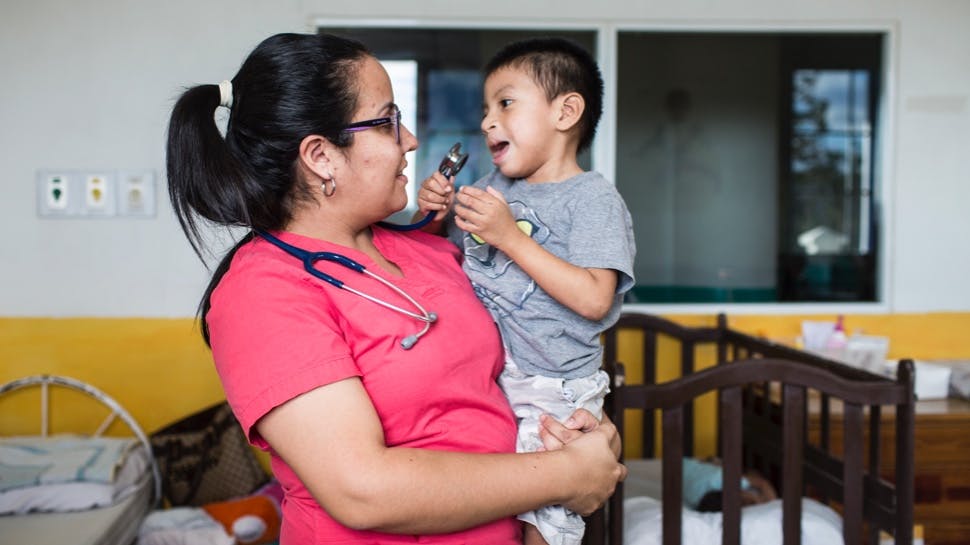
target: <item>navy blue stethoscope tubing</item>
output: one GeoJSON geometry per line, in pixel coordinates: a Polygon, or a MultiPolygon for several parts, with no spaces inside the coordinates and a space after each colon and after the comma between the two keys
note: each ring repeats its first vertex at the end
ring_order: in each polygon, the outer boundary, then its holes
{"type": "Polygon", "coordinates": [[[363,265],[345,256],[332,252],[311,252],[289,244],[263,230],[255,230],[257,234],[266,240],[302,262],[306,271],[312,275],[338,288],[344,289],[344,282],[313,267],[315,261],[323,260],[337,263],[352,270],[363,273],[366,269],[363,265]]]}
{"type": "MultiPolygon", "coordinates": [[[[454,177],[459,173],[465,164],[468,158],[468,153],[461,153],[461,144],[460,142],[453,145],[443,159],[438,168],[438,172],[447,177],[454,177]]],[[[402,225],[384,221],[376,222],[382,227],[397,231],[409,231],[419,229],[423,227],[432,221],[437,212],[433,210],[428,212],[424,218],[414,223],[402,225]]]]}
{"type": "Polygon", "coordinates": [[[415,223],[402,225],[403,224],[395,224],[390,222],[382,221],[377,222],[378,225],[385,228],[397,231],[409,231],[419,229],[430,223],[437,212],[432,210],[423,218],[415,223]]]}
{"type": "Polygon", "coordinates": [[[437,317],[434,312],[429,312],[412,297],[398,287],[381,277],[367,270],[365,266],[350,258],[334,252],[311,252],[289,244],[275,236],[263,230],[254,230],[258,235],[302,262],[304,268],[309,274],[334,286],[348,291],[391,310],[398,312],[423,322],[427,325],[436,321],[437,317]],[[402,308],[350,287],[340,280],[315,268],[313,264],[317,261],[326,261],[333,262],[360,273],[364,274],[386,286],[404,298],[419,310],[420,314],[402,308]]]}

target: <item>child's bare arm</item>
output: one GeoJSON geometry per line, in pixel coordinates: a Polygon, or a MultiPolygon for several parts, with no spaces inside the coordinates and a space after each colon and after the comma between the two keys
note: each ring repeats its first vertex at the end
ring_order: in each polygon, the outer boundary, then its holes
{"type": "Polygon", "coordinates": [[[506,202],[500,192],[490,187],[486,191],[466,186],[457,196],[456,225],[463,230],[473,233],[491,245],[502,251],[552,297],[571,310],[589,320],[600,320],[607,314],[613,303],[618,279],[615,270],[578,267],[562,259],[545,249],[517,227],[506,202]]]}

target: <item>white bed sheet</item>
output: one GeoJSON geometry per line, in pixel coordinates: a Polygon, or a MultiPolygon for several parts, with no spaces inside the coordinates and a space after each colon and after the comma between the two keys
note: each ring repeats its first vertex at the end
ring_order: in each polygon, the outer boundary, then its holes
{"type": "MultiPolygon", "coordinates": [[[[637,459],[624,461],[630,473],[624,483],[624,544],[629,545],[661,545],[662,523],[662,465],[660,459],[637,459]]],[[[774,501],[742,508],[741,542],[747,545],[776,545],[783,541],[782,526],[782,500],[774,501]]],[[[841,516],[831,508],[809,498],[802,498],[802,545],[844,545],[841,516]]],[[[689,544],[717,545],[721,543],[722,513],[703,513],[684,508],[682,512],[682,542],[689,544]]]]}
{"type": "Polygon", "coordinates": [[[140,524],[152,507],[153,483],[151,472],[146,472],[135,486],[134,492],[115,505],[82,511],[63,513],[38,513],[0,516],[0,545],[128,545],[135,540],[140,524]]]}
{"type": "MultiPolygon", "coordinates": [[[[41,430],[49,429],[49,402],[47,394],[49,387],[65,388],[82,392],[111,411],[93,436],[97,437],[116,418],[120,418],[138,440],[143,456],[128,456],[128,462],[120,468],[111,465],[107,474],[113,474],[114,479],[104,480],[104,465],[96,467],[84,464],[85,472],[91,468],[93,480],[107,484],[109,488],[101,490],[110,501],[110,505],[71,512],[30,512],[26,514],[0,515],[0,545],[129,545],[135,542],[140,525],[161,494],[157,466],[151,456],[151,449],[144,432],[131,415],[112,398],[93,386],[69,377],[46,375],[35,375],[0,384],[0,396],[25,388],[37,387],[41,389],[41,430]]],[[[20,483],[22,488],[35,486],[26,471],[10,482],[20,483]]],[[[91,495],[89,490],[80,495],[81,501],[91,503],[91,495]]],[[[40,487],[65,482],[55,479],[40,487]]],[[[9,492],[15,488],[6,486],[3,492],[9,492]]],[[[68,457],[64,462],[68,463],[72,458],[68,457]]]]}
{"type": "MultiPolygon", "coordinates": [[[[624,545],[662,545],[662,503],[654,498],[639,496],[624,499],[624,545]]],[[[783,542],[781,500],[775,500],[762,504],[742,508],[741,542],[747,545],[776,545],[783,542]]],[[[834,545],[843,544],[841,519],[835,511],[809,498],[802,498],[801,545],[834,545]]],[[[684,508],[682,515],[682,542],[688,544],[716,545],[721,543],[722,513],[703,513],[684,508]]]]}
{"type": "Polygon", "coordinates": [[[127,454],[112,483],[84,482],[72,482],[54,483],[10,489],[0,492],[0,515],[23,514],[34,512],[63,512],[83,510],[114,505],[133,492],[146,474],[150,475],[150,456],[143,445],[137,443],[127,454]]]}

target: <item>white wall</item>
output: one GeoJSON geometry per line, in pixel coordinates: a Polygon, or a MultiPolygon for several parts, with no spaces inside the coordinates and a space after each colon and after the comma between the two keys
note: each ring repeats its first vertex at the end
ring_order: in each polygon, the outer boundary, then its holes
{"type": "Polygon", "coordinates": [[[950,0],[929,2],[902,2],[898,81],[897,111],[894,211],[894,304],[900,309],[970,309],[970,139],[970,60],[970,2],[950,0]]]}
{"type": "Polygon", "coordinates": [[[308,28],[297,2],[262,2],[257,0],[214,2],[173,1],[159,2],[40,0],[28,2],[5,2],[0,12],[0,171],[5,195],[0,199],[0,219],[6,239],[0,248],[0,316],[192,316],[208,274],[182,236],[168,204],[164,175],[166,126],[169,112],[182,86],[214,82],[233,76],[247,51],[269,33],[308,28]],[[33,186],[36,168],[83,169],[148,168],[156,170],[158,211],[154,219],[38,219],[33,186]]]}
{"type": "Polygon", "coordinates": [[[965,31],[970,21],[970,2],[937,0],[917,2],[864,0],[780,2],[775,0],[723,2],[692,0],[677,2],[548,0],[528,2],[501,0],[488,2],[365,0],[350,3],[319,0],[222,0],[162,2],[34,0],[30,2],[5,2],[0,11],[0,182],[0,223],[6,236],[0,248],[0,316],[191,316],[208,275],[185,241],[168,207],[164,181],[164,141],[168,112],[181,87],[198,83],[213,83],[232,76],[245,55],[261,39],[275,32],[311,30],[314,19],[404,19],[425,22],[443,12],[464,23],[499,22],[641,25],[653,28],[778,28],[888,26],[895,29],[890,117],[894,161],[886,174],[888,207],[885,211],[891,252],[889,311],[970,310],[970,225],[967,153],[970,149],[970,38],[965,31]],[[62,220],[38,219],[35,210],[34,179],[37,168],[154,168],[158,176],[158,214],[154,219],[62,220]]]}

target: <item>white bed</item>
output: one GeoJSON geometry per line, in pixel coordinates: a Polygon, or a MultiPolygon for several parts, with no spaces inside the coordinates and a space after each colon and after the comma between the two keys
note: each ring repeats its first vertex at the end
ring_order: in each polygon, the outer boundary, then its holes
{"type": "MultiPolygon", "coordinates": [[[[0,404],[4,395],[25,388],[40,388],[41,427],[39,436],[0,437],[0,468],[7,472],[0,475],[0,514],[0,539],[0,545],[126,545],[135,541],[141,522],[159,501],[161,482],[149,442],[142,429],[126,410],[113,399],[95,387],[67,377],[40,375],[19,379],[0,386],[0,404]],[[17,474],[17,467],[25,467],[25,453],[39,445],[37,457],[63,452],[67,445],[91,445],[91,451],[104,452],[105,445],[116,446],[119,458],[111,460],[110,481],[94,482],[76,477],[69,479],[47,472],[40,476],[17,474]],[[51,434],[49,428],[49,391],[51,387],[61,387],[81,392],[107,408],[109,413],[92,434],[51,434]],[[107,438],[102,435],[114,421],[121,418],[133,435],[129,438],[107,438]],[[44,449],[49,445],[62,445],[56,448],[44,449]]],[[[32,467],[40,467],[43,463],[35,463],[32,467]]]]}
{"type": "MultiPolygon", "coordinates": [[[[623,545],[660,545],[662,522],[662,461],[658,459],[632,459],[624,461],[630,473],[624,483],[624,510],[623,545]]],[[[782,543],[782,501],[778,499],[764,503],[742,507],[741,542],[746,545],[776,545],[782,543]]],[[[801,545],[844,545],[841,516],[831,508],[809,498],[803,498],[802,510],[801,545]]],[[[721,512],[698,512],[685,507],[682,513],[682,542],[688,544],[718,545],[722,535],[721,512]]]]}

